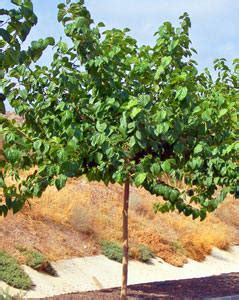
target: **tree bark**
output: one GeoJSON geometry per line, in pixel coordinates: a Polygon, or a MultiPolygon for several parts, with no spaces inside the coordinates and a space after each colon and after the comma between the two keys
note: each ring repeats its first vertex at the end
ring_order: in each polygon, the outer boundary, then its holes
{"type": "Polygon", "coordinates": [[[122,282],[120,299],[122,300],[126,300],[127,298],[127,289],[128,269],[128,215],[129,195],[129,180],[125,181],[124,190],[123,209],[122,213],[123,223],[123,251],[122,270],[122,282]]]}

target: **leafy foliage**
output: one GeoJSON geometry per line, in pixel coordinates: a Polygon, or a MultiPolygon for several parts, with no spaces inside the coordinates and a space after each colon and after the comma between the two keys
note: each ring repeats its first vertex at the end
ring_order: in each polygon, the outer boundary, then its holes
{"type": "Polygon", "coordinates": [[[11,286],[17,288],[26,290],[30,288],[32,284],[31,280],[27,274],[20,267],[15,259],[4,252],[0,251],[0,280],[4,281],[11,286]]]}
{"type": "Polygon", "coordinates": [[[9,10],[3,9],[0,10],[0,56],[1,60],[0,71],[0,77],[2,80],[5,76],[5,71],[7,71],[15,65],[19,65],[24,63],[28,65],[30,64],[32,60],[35,61],[39,58],[46,47],[54,44],[54,39],[50,37],[36,41],[33,41],[30,47],[26,50],[21,50],[21,45],[26,39],[32,27],[37,24],[37,17],[33,11],[33,6],[31,0],[11,0],[11,3],[17,7],[9,10]]]}
{"type": "Polygon", "coordinates": [[[58,5],[58,21],[63,24],[66,36],[72,40],[71,48],[62,40],[57,43],[55,53],[50,67],[25,64],[17,65],[9,70],[6,63],[7,76],[2,85],[4,93],[19,115],[24,116],[25,120],[24,124],[15,124],[3,118],[0,119],[5,140],[4,150],[5,160],[0,163],[4,170],[0,175],[0,183],[4,196],[0,211],[5,216],[10,208],[16,213],[28,198],[41,195],[48,185],[54,185],[59,189],[63,188],[67,178],[85,174],[89,180],[101,180],[106,184],[116,182],[122,184],[129,178],[131,184],[144,187],[153,194],[163,196],[165,203],[155,205],[155,210],[164,212],[177,210],[187,216],[203,220],[208,212],[213,211],[225,197],[228,192],[235,193],[239,178],[238,105],[239,60],[234,60],[234,70],[230,70],[224,59],[215,59],[214,66],[217,74],[215,80],[207,69],[199,74],[196,61],[191,58],[194,52],[189,36],[190,20],[186,13],[180,17],[180,25],[177,29],[167,21],[155,32],[155,46],[138,46],[137,41],[130,36],[127,28],[123,30],[116,29],[101,31],[105,24],[100,23],[95,25],[83,1],[74,2],[68,1],[58,5]],[[34,173],[23,180],[19,178],[18,170],[31,168],[37,166],[34,173]],[[183,180],[189,186],[189,190],[178,190],[174,183],[178,180],[183,180]],[[18,184],[8,186],[5,180],[10,174],[18,184]],[[159,179],[166,173],[171,179],[170,185],[159,179]]]}

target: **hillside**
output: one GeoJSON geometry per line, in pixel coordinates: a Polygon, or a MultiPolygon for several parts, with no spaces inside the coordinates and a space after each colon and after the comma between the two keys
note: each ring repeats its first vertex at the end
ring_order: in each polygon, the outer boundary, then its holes
{"type": "MultiPolygon", "coordinates": [[[[0,249],[5,250],[18,258],[20,262],[25,262],[19,251],[19,246],[40,250],[50,260],[56,260],[76,256],[86,256],[100,253],[100,245],[102,240],[121,242],[121,200],[123,189],[118,185],[110,185],[106,187],[101,183],[90,183],[84,178],[69,180],[65,188],[59,192],[53,187],[48,188],[40,199],[32,199],[21,212],[13,216],[9,215],[5,218],[0,218],[0,249]]],[[[142,189],[131,187],[129,223],[131,253],[133,257],[137,258],[137,245],[142,244],[150,248],[154,253],[175,266],[182,266],[189,257],[200,261],[209,253],[214,246],[225,250],[231,245],[237,242],[239,225],[238,217],[239,213],[239,203],[230,196],[217,211],[202,222],[192,220],[176,213],[163,214],[159,213],[155,215],[152,209],[153,202],[160,200],[142,189]]]]}

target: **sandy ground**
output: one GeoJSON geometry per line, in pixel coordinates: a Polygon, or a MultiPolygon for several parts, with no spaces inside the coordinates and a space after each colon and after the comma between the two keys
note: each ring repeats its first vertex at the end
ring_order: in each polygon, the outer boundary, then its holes
{"type": "MultiPolygon", "coordinates": [[[[24,298],[41,298],[70,293],[97,290],[108,288],[116,287],[120,286],[121,280],[121,264],[110,260],[101,255],[98,256],[75,258],[66,260],[62,260],[52,263],[60,277],[53,277],[36,271],[24,265],[25,270],[30,276],[35,286],[31,291],[23,292],[8,287],[8,292],[24,296],[24,298]]],[[[135,284],[159,281],[182,279],[196,278],[222,274],[224,273],[239,272],[239,246],[234,246],[228,252],[217,249],[213,249],[212,253],[202,262],[198,262],[191,260],[181,268],[172,266],[166,263],[159,258],[153,259],[150,264],[146,264],[135,261],[130,261],[129,266],[129,284],[135,284]]],[[[7,286],[2,282],[0,282],[0,294],[7,286]]]]}

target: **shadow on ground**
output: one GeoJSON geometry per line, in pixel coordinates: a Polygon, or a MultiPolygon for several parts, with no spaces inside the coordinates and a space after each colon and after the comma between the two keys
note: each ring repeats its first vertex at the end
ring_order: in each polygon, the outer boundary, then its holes
{"type": "MultiPolygon", "coordinates": [[[[128,300],[139,299],[185,299],[189,300],[191,299],[195,300],[200,299],[233,296],[238,295],[239,300],[239,273],[230,273],[228,274],[224,274],[217,276],[190,279],[159,282],[154,282],[129,286],[128,293],[128,300]]],[[[109,289],[91,292],[74,294],[62,295],[49,298],[44,298],[48,300],[61,300],[82,299],[87,300],[110,299],[114,300],[119,299],[119,288],[109,289]]]]}

